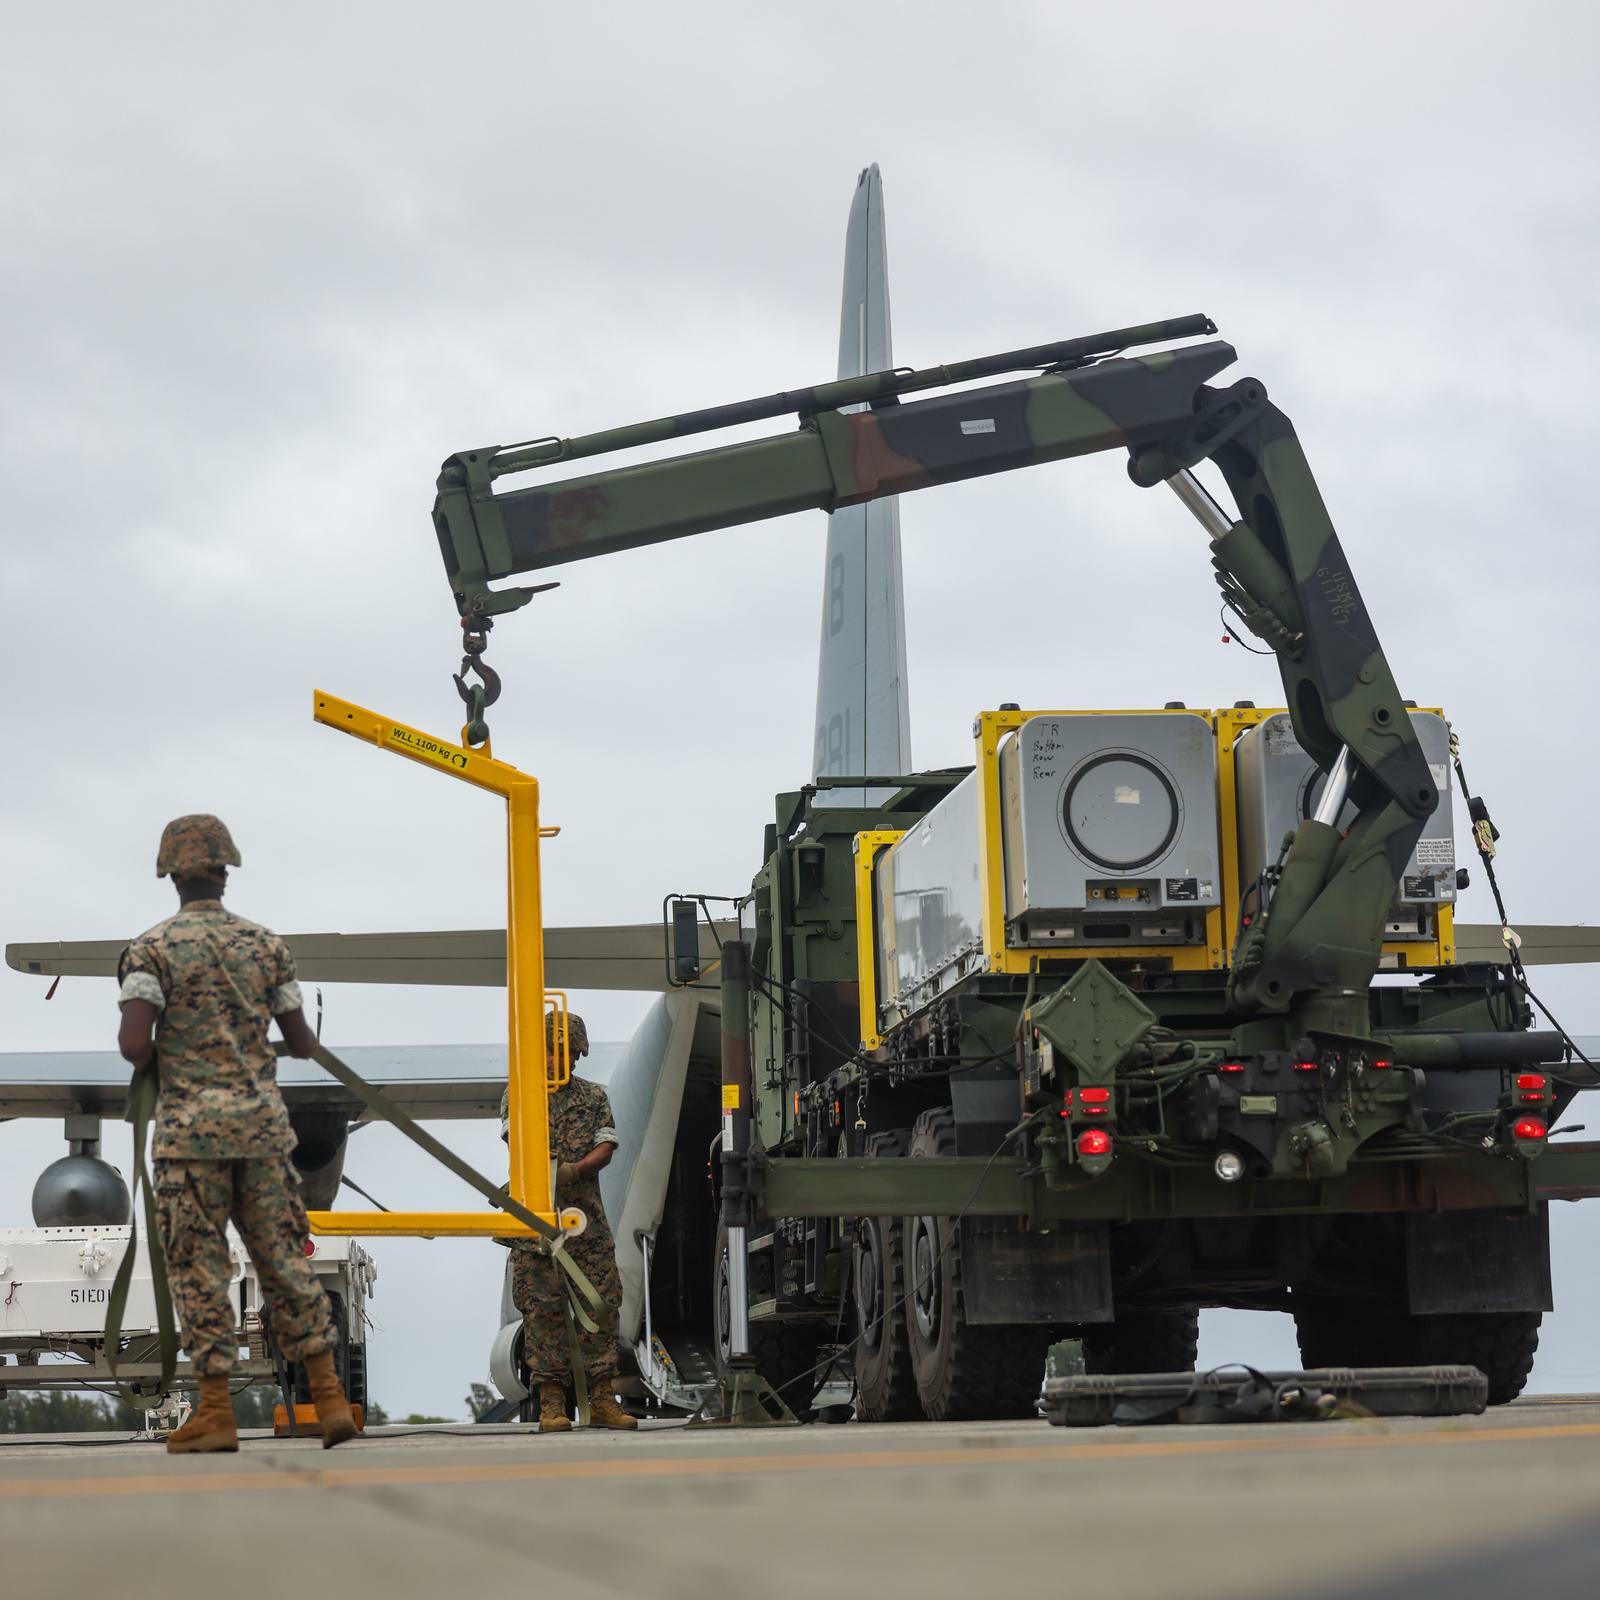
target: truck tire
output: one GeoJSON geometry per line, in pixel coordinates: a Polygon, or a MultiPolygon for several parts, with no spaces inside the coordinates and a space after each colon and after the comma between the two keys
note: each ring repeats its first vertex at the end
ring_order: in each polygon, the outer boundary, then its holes
{"type": "MultiPolygon", "coordinates": [[[[852,1295],[856,1334],[851,1348],[856,1385],[856,1419],[867,1423],[915,1419],[921,1413],[908,1345],[904,1305],[903,1224],[900,1218],[870,1217],[858,1219],[852,1261],[852,1295]]],[[[908,1130],[895,1130],[870,1136],[866,1154],[879,1159],[904,1159],[910,1145],[908,1130]]]]}
{"type": "Polygon", "coordinates": [[[1410,1365],[1409,1316],[1403,1306],[1390,1299],[1364,1299],[1294,1293],[1291,1302],[1301,1360],[1305,1368],[1336,1367],[1382,1367],[1410,1365]]]}
{"type": "Polygon", "coordinates": [[[1190,1308],[1173,1311],[1132,1310],[1118,1314],[1114,1323],[1086,1325],[1082,1330],[1086,1370],[1091,1374],[1193,1372],[1197,1360],[1199,1310],[1190,1308]]]}
{"type": "MultiPolygon", "coordinates": [[[[961,1228],[954,1217],[918,1216],[903,1221],[903,1263],[907,1341],[917,1393],[926,1416],[934,1420],[965,1420],[1035,1415],[1052,1328],[1045,1325],[967,1325],[964,1312],[961,1228]]],[[[913,1128],[909,1151],[910,1158],[956,1155],[955,1122],[949,1107],[921,1113],[913,1128]]]]}
{"type": "Polygon", "coordinates": [[[1301,1358],[1307,1367],[1332,1366],[1465,1365],[1477,1367],[1488,1379],[1488,1404],[1501,1405],[1520,1395],[1533,1368],[1542,1312],[1412,1315],[1394,1301],[1345,1300],[1316,1296],[1294,1296],[1295,1315],[1301,1358]]]}
{"type": "MultiPolygon", "coordinates": [[[[751,1358],[756,1369],[797,1414],[809,1408],[821,1378],[817,1368],[820,1328],[816,1322],[752,1321],[750,1325],[751,1358]],[[812,1380],[808,1388],[805,1380],[809,1373],[812,1380]]],[[[726,1226],[719,1222],[716,1236],[713,1280],[714,1356],[719,1374],[726,1370],[729,1348],[728,1312],[727,1239],[726,1226]]],[[[773,1294],[771,1258],[763,1252],[749,1258],[750,1299],[756,1302],[773,1294]]]]}
{"type": "Polygon", "coordinates": [[[1543,1313],[1535,1312],[1418,1315],[1410,1318],[1412,1340],[1411,1361],[1419,1365],[1471,1365],[1482,1371],[1488,1379],[1488,1405],[1502,1405],[1516,1398],[1522,1392],[1533,1367],[1543,1313]]]}

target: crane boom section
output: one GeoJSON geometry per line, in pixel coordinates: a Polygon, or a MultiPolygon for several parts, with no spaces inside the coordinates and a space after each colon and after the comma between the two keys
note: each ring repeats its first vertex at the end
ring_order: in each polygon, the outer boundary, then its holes
{"type": "Polygon", "coordinates": [[[1216,331],[1208,318],[1193,317],[921,371],[880,373],[569,439],[458,453],[444,462],[433,518],[458,607],[467,623],[518,608],[536,591],[490,583],[555,565],[809,510],[823,510],[1115,448],[1129,451],[1129,476],[1142,487],[1168,483],[1205,527],[1225,603],[1276,652],[1296,736],[1329,775],[1324,798],[1278,867],[1269,910],[1242,927],[1232,961],[1230,1000],[1242,1012],[1281,1012],[1299,1001],[1308,1026],[1358,1036],[1394,890],[1439,793],[1292,424],[1253,378],[1216,388],[1208,382],[1237,358],[1220,339],[1131,357],[1117,354],[1129,345],[1216,331]],[[801,416],[798,430],[496,494],[495,482],[509,474],[785,414],[801,416]],[[1208,458],[1221,470],[1239,510],[1238,520],[1217,505],[1189,469],[1208,458]],[[905,401],[901,396],[1042,363],[1039,375],[905,401]],[[1347,794],[1356,815],[1337,822],[1347,794]]]}
{"type": "Polygon", "coordinates": [[[1077,373],[1045,376],[847,414],[826,410],[794,434],[506,494],[499,499],[515,571],[534,570],[559,562],[800,511],[823,510],[1164,437],[1190,413],[1198,384],[1235,358],[1229,346],[1215,343],[1180,352],[1165,367],[1147,367],[1159,357],[1110,362],[1077,373]],[[1151,381],[1131,381],[1130,367],[1149,373],[1151,381]]]}
{"type": "Polygon", "coordinates": [[[865,411],[819,410],[808,414],[798,431],[495,495],[498,450],[465,451],[446,462],[435,506],[435,524],[450,580],[464,613],[494,614],[523,604],[526,590],[489,590],[490,582],[518,573],[792,513],[835,507],[1103,450],[1164,440],[1190,422],[1196,395],[1208,378],[1237,359],[1230,345],[1217,342],[901,403],[891,395],[865,411]]]}

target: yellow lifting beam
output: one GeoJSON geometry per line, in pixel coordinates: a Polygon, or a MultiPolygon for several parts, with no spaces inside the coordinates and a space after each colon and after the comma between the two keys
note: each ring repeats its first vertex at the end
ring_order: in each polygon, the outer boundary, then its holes
{"type": "MultiPolygon", "coordinates": [[[[556,1214],[553,1204],[544,1013],[551,1002],[557,1015],[558,1081],[564,1081],[570,1065],[565,998],[545,991],[540,865],[540,838],[557,830],[540,828],[538,780],[491,755],[488,745],[475,750],[440,739],[319,690],[314,692],[314,720],[504,798],[507,817],[507,962],[510,1197],[545,1222],[572,1231],[584,1226],[583,1214],[573,1209],[556,1214]]],[[[310,1213],[312,1229],[317,1234],[530,1237],[534,1231],[504,1212],[396,1212],[322,1211],[310,1213]]]]}

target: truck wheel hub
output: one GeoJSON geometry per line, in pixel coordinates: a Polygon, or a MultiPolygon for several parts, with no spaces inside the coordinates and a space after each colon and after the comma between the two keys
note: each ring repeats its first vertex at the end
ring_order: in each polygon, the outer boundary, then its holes
{"type": "Polygon", "coordinates": [[[860,1231],[856,1259],[855,1294],[858,1324],[862,1345],[874,1349],[878,1347],[882,1335],[880,1298],[881,1262],[876,1246],[875,1230],[869,1227],[860,1231]]]}
{"type": "Polygon", "coordinates": [[[919,1333],[928,1342],[936,1341],[939,1333],[940,1279],[940,1255],[935,1224],[932,1218],[920,1217],[915,1221],[912,1260],[914,1283],[912,1299],[913,1313],[919,1333]]]}

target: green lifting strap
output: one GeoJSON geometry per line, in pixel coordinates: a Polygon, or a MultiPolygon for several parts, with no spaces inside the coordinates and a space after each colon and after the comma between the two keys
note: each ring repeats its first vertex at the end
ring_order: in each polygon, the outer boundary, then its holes
{"type": "Polygon", "coordinates": [[[580,1293],[596,1309],[601,1309],[602,1301],[596,1290],[591,1298],[584,1290],[585,1285],[593,1291],[593,1284],[568,1256],[564,1239],[550,1244],[549,1253],[569,1275],[568,1294],[568,1309],[576,1324],[588,1333],[598,1333],[599,1325],[585,1310],[579,1299],[580,1293]]]}
{"type": "MultiPolygon", "coordinates": [[[[572,1310],[587,1332],[598,1332],[598,1325],[583,1309],[579,1302],[579,1296],[595,1311],[604,1312],[604,1298],[585,1273],[571,1259],[565,1248],[563,1239],[550,1246],[550,1253],[569,1278],[569,1297],[572,1310]]],[[[508,1201],[505,1208],[514,1215],[513,1203],[508,1201]]]]}
{"type": "Polygon", "coordinates": [[[573,1382],[575,1407],[578,1425],[583,1428],[590,1425],[590,1403],[591,1393],[577,1324],[581,1319],[592,1332],[595,1326],[586,1319],[574,1296],[569,1293],[566,1300],[566,1322],[569,1350],[569,1367],[573,1382]]]}
{"type": "Polygon", "coordinates": [[[146,1160],[147,1133],[159,1095],[159,1073],[155,1054],[144,1066],[136,1069],[130,1085],[125,1120],[133,1126],[133,1184],[134,1204],[130,1211],[130,1237],[108,1294],[104,1334],[104,1354],[107,1367],[115,1382],[124,1313],[138,1248],[138,1205],[143,1205],[161,1365],[160,1378],[155,1395],[142,1396],[118,1382],[118,1389],[125,1403],[135,1410],[149,1410],[172,1388],[176,1370],[178,1342],[163,1245],[158,1226],[155,1197],[146,1160]]]}
{"type": "MultiPolygon", "coordinates": [[[[469,1185],[495,1207],[522,1222],[547,1242],[550,1254],[565,1271],[578,1295],[595,1311],[604,1311],[603,1297],[585,1273],[573,1262],[563,1247],[564,1234],[510,1197],[508,1185],[496,1185],[426,1131],[377,1088],[364,1080],[318,1041],[311,1057],[376,1113],[469,1185]]],[[[279,1056],[287,1054],[287,1046],[281,1043],[274,1045],[279,1056]]],[[[585,1316],[584,1325],[592,1332],[596,1325],[585,1316]]]]}

